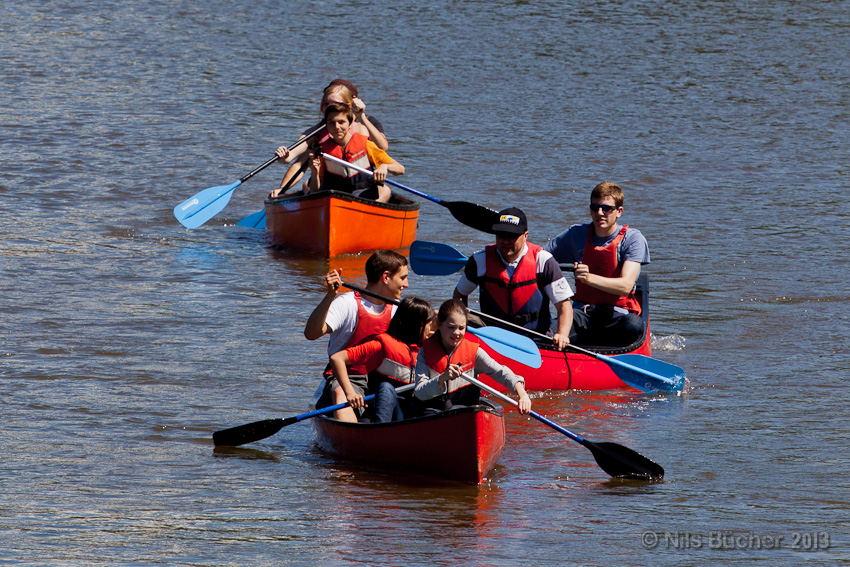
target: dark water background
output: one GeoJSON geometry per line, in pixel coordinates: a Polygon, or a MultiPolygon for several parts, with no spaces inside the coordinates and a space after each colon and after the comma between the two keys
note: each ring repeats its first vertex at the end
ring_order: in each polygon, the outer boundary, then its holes
{"type": "MultiPolygon", "coordinates": [[[[2,431],[0,435],[0,565],[600,565],[848,565],[848,368],[850,361],[848,154],[850,15],[849,2],[303,2],[23,2],[0,6],[0,247],[2,431]],[[172,219],[172,206],[205,187],[236,181],[317,119],[320,90],[336,76],[356,81],[369,111],[385,122],[393,156],[408,168],[403,182],[444,199],[468,200],[496,208],[520,204],[531,217],[531,239],[541,243],[570,224],[585,221],[589,190],[600,180],[618,181],[626,190],[625,220],[648,236],[655,356],[686,368],[692,387],[684,397],[549,392],[535,400],[535,409],[590,439],[618,441],[654,459],[667,469],[665,483],[612,483],[585,449],[537,423],[508,414],[508,446],[488,485],[469,487],[363,471],[316,451],[308,424],[298,424],[241,452],[214,454],[210,434],[224,426],[305,412],[323,362],[324,342],[308,343],[300,336],[304,321],[320,296],[326,262],[266,249],[261,234],[232,225],[256,209],[284,171],[274,166],[238,189],[222,216],[191,232],[172,219]],[[746,538],[720,542],[715,531],[746,538]]],[[[431,203],[423,201],[419,237],[449,243],[469,254],[488,241],[431,203]]],[[[412,276],[412,291],[436,302],[450,295],[454,279],[412,276]]],[[[355,278],[363,259],[334,261],[355,278]]]]}

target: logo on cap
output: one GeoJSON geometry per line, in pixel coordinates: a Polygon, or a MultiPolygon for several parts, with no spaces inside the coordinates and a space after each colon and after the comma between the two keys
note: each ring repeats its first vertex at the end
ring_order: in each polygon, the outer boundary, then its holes
{"type": "Polygon", "coordinates": [[[503,222],[516,225],[518,226],[520,224],[520,220],[519,217],[512,215],[501,215],[499,221],[499,222],[503,222]]]}

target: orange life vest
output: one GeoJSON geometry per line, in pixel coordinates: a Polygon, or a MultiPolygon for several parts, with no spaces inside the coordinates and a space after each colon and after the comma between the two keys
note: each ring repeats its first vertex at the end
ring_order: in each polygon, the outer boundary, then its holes
{"type": "MultiPolygon", "coordinates": [[[[424,342],[422,349],[426,364],[432,377],[438,376],[445,372],[449,364],[459,364],[465,368],[469,367],[471,373],[474,366],[479,346],[477,343],[465,338],[460,343],[451,353],[446,353],[440,334],[436,334],[424,342]]],[[[472,384],[461,378],[457,381],[449,381],[448,386],[448,395],[472,384]],[[457,382],[453,387],[452,382],[457,382]]]]}
{"type": "MultiPolygon", "coordinates": [[[[582,262],[588,266],[590,273],[611,278],[615,278],[621,275],[622,267],[618,262],[617,255],[618,247],[625,236],[628,225],[623,226],[616,237],[606,246],[594,246],[592,239],[593,229],[591,224],[582,256],[582,262]]],[[[573,299],[578,302],[595,305],[611,305],[621,307],[637,314],[641,314],[641,307],[635,296],[633,290],[629,295],[621,296],[606,292],[580,282],[576,282],[576,293],[573,299]]]]}

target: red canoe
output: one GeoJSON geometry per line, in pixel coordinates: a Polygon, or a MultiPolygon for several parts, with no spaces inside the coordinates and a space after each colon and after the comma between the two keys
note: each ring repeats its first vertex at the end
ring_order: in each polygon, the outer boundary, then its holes
{"type": "Polygon", "coordinates": [[[449,480],[478,484],[482,482],[498,461],[505,444],[504,413],[502,407],[486,399],[476,406],[459,406],[446,411],[402,421],[380,424],[343,422],[322,415],[312,420],[318,446],[333,455],[365,465],[395,470],[405,470],[449,480]]]}
{"type": "Polygon", "coordinates": [[[339,255],[379,249],[396,249],[408,246],[415,240],[419,211],[419,203],[394,194],[389,204],[334,191],[323,191],[306,195],[289,196],[285,195],[265,200],[266,232],[270,244],[295,251],[323,255],[329,258],[339,255]]]}
{"type": "MultiPolygon", "coordinates": [[[[498,362],[511,368],[515,373],[524,377],[526,389],[530,391],[553,390],[587,390],[594,391],[612,389],[625,389],[636,390],[622,381],[615,373],[610,364],[589,355],[569,351],[559,352],[551,347],[551,343],[538,342],[543,362],[539,368],[532,368],[500,355],[482,343],[482,348],[498,362]]],[[[643,336],[636,343],[622,348],[581,346],[603,355],[636,354],[651,356],[648,295],[648,277],[643,273],[637,280],[637,295],[642,307],[642,314],[646,329],[643,336]]],[[[502,391],[504,387],[486,377],[485,382],[502,391]]]]}

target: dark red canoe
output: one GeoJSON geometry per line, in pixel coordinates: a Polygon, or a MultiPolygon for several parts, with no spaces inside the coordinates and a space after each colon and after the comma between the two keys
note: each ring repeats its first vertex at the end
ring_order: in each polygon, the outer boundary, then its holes
{"type": "Polygon", "coordinates": [[[477,406],[459,406],[446,411],[406,420],[381,424],[343,422],[322,415],[312,420],[318,446],[331,454],[365,465],[396,470],[407,470],[444,479],[474,484],[480,484],[496,464],[505,446],[504,408],[488,400],[483,400],[477,406]]]}

